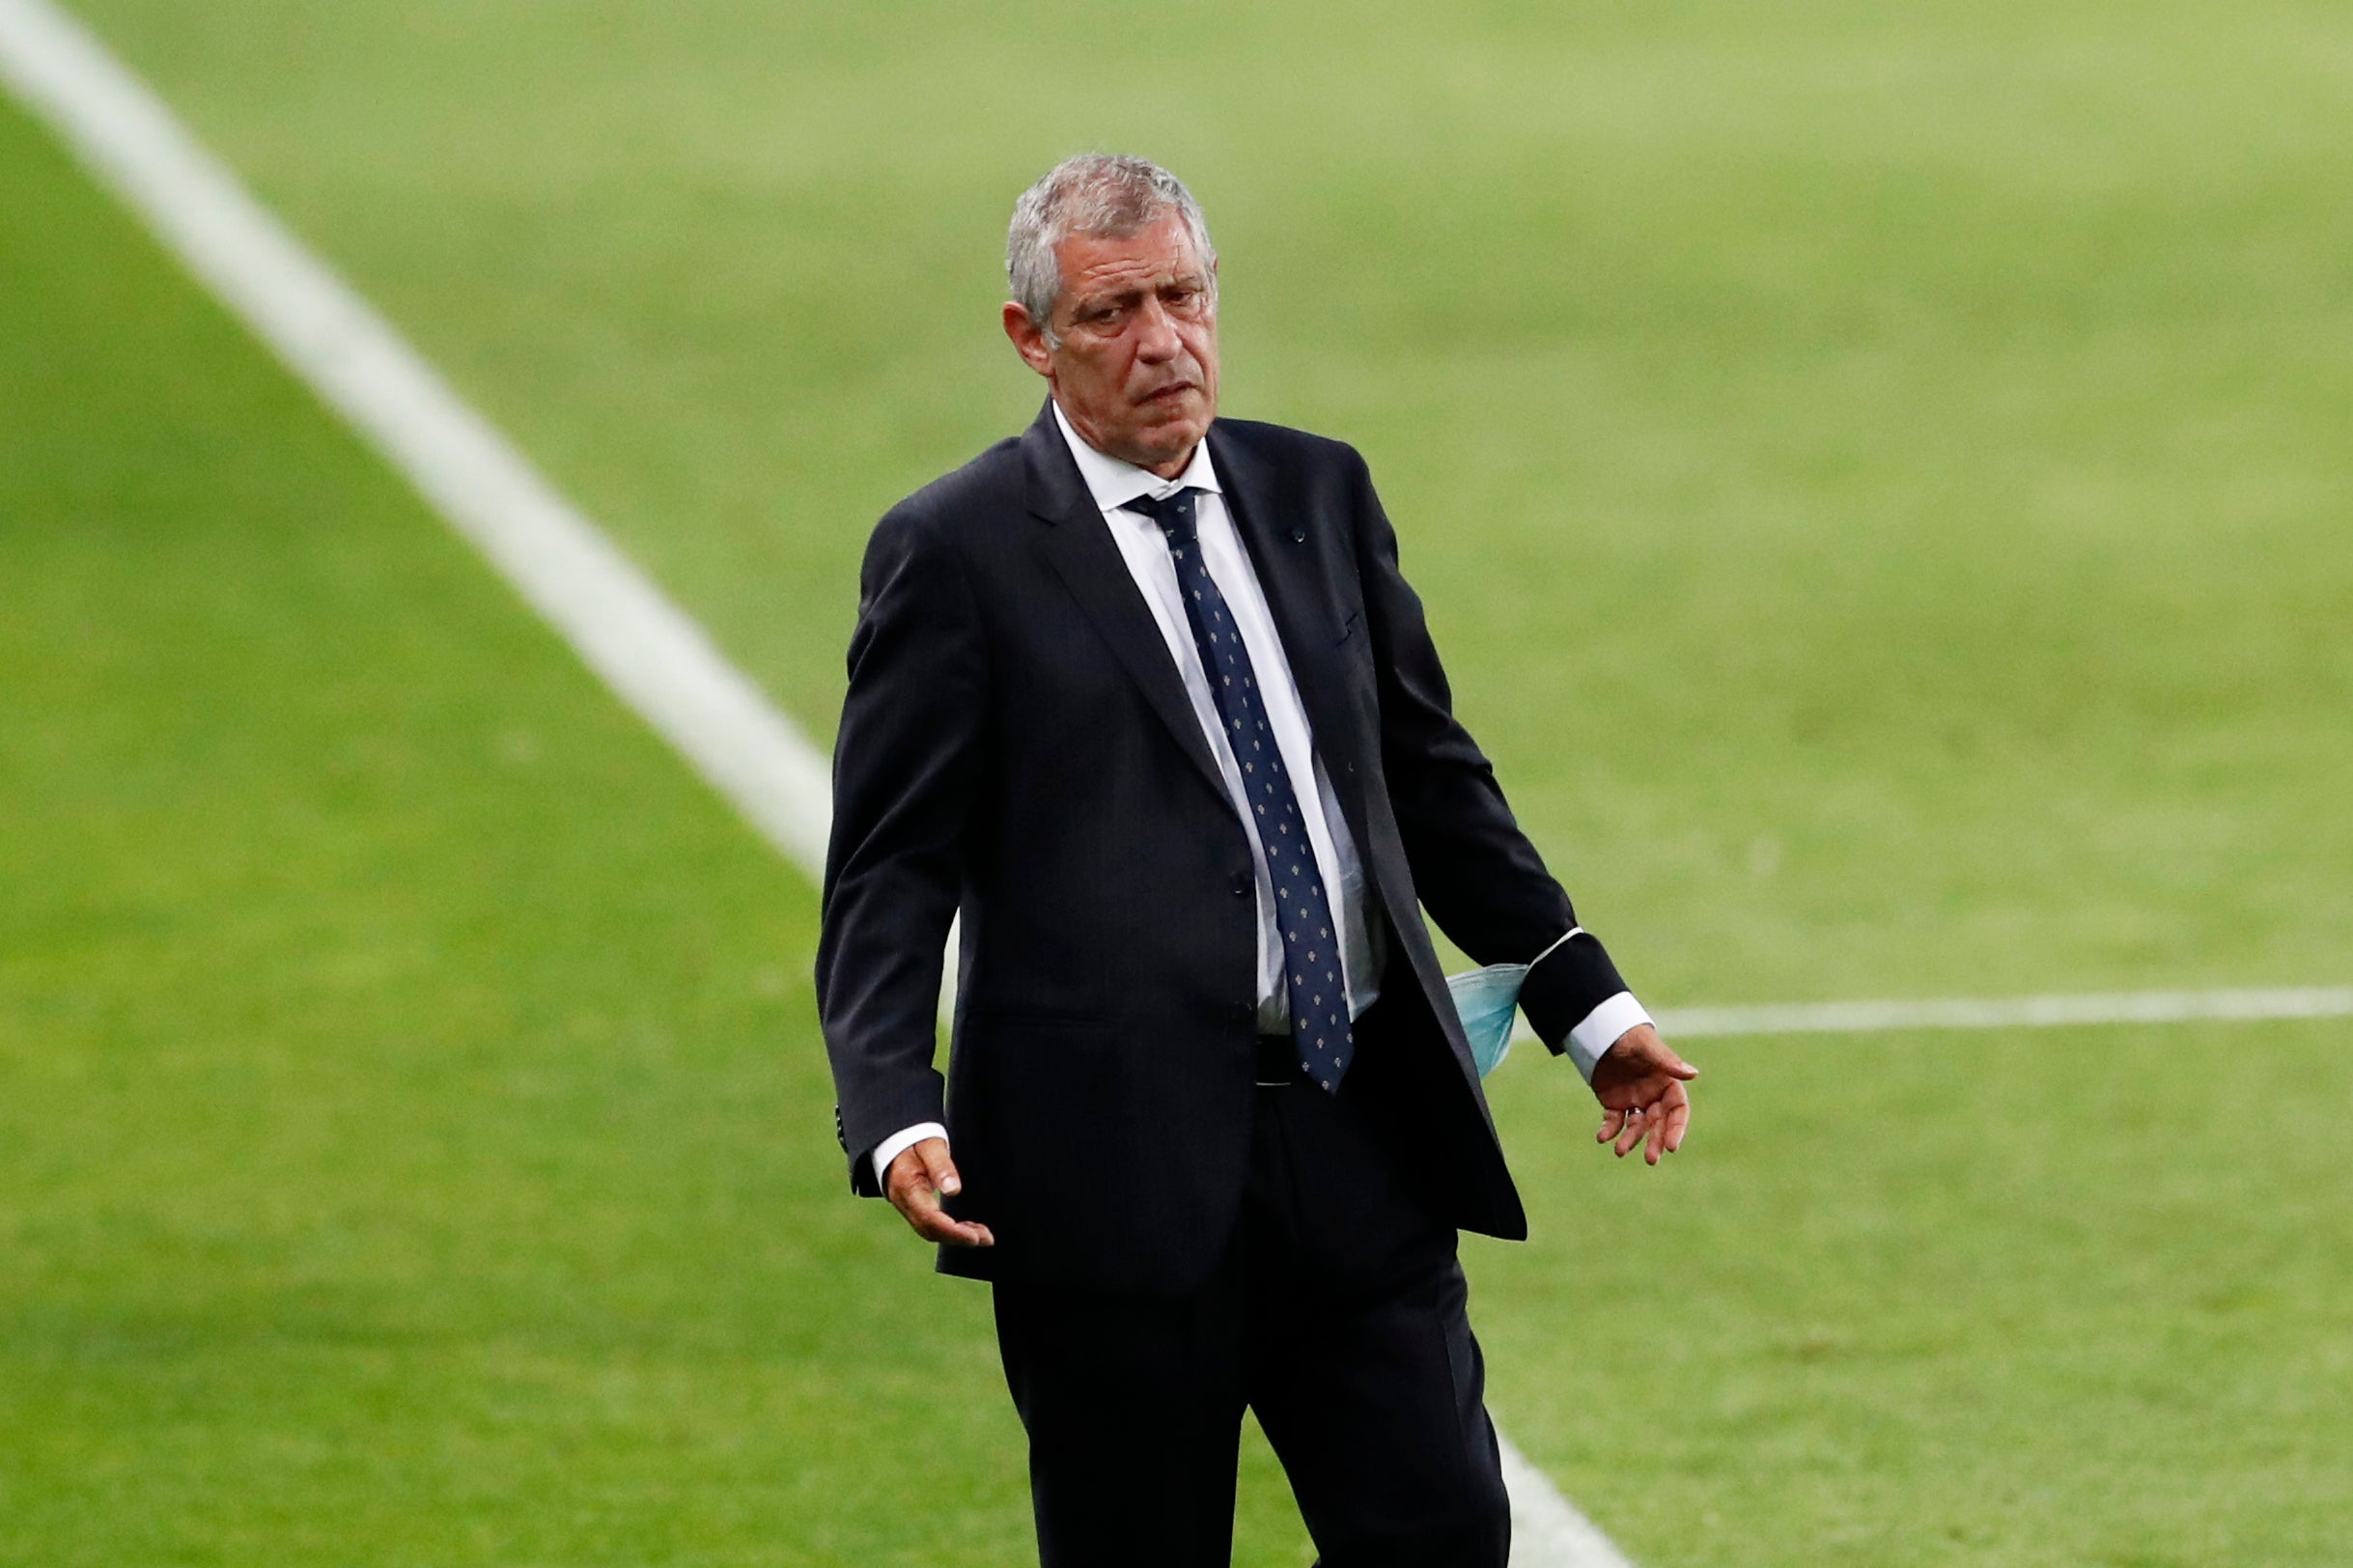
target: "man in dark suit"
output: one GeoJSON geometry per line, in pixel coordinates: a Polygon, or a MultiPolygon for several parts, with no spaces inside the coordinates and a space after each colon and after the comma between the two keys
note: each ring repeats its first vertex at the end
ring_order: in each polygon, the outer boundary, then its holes
{"type": "Polygon", "coordinates": [[[1142,160],[1090,155],[1060,164],[1021,198],[1011,231],[1005,331],[1051,393],[1034,425],[891,509],[869,545],[836,756],[836,802],[817,978],[854,1190],[887,1195],[953,1273],[993,1280],[1001,1355],[1027,1433],[1041,1555],[1047,1565],[1220,1564],[1228,1560],[1240,1415],[1255,1409],[1328,1565],[1505,1563],[1509,1518],[1454,1246],[1459,1228],[1520,1239],[1527,1225],[1421,912],[1482,963],[1529,963],[1521,1004],[1542,1039],[1578,1062],[1605,1107],[1599,1138],[1656,1162],[1684,1136],[1689,1078],[1513,820],[1483,755],[1452,714],[1447,683],[1363,462],[1346,445],[1271,425],[1217,419],[1217,262],[1197,206],[1171,175],[1142,160]],[[946,1081],[933,1066],[945,936],[961,910],[960,978],[946,1081]]]}

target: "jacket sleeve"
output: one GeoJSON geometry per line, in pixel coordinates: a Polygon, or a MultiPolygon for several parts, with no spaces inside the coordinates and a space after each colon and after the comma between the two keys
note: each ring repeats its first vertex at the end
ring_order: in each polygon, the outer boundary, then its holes
{"type": "Polygon", "coordinates": [[[819,1010],[837,1092],[837,1135],[848,1158],[853,1191],[879,1194],[869,1157],[881,1140],[915,1123],[943,1120],[944,1081],[934,1064],[943,950],[963,879],[962,846],[984,728],[984,645],[976,602],[953,549],[916,508],[905,504],[882,519],[872,536],[862,568],[859,611],[848,657],[848,688],[834,753],[834,801],[815,978],[819,1010]]]}
{"type": "MultiPolygon", "coordinates": [[[[1358,528],[1357,554],[1378,680],[1383,771],[1420,904],[1441,929],[1478,963],[1527,963],[1578,923],[1570,900],[1517,824],[1485,756],[1452,711],[1450,686],[1426,624],[1421,602],[1400,571],[1397,540],[1360,457],[1351,451],[1351,513],[1358,528]]],[[[1520,1002],[1539,1036],[1555,1053],[1562,1052],[1568,1033],[1597,1006],[1626,988],[1602,943],[1583,933],[1558,947],[1528,974],[1520,1002]]]]}

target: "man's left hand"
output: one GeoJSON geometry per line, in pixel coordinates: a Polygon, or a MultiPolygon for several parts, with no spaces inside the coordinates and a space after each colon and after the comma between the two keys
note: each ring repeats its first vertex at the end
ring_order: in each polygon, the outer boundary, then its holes
{"type": "Polygon", "coordinates": [[[1691,1106],[1685,1083],[1698,1076],[1699,1069],[1682,1060],[1647,1022],[1627,1030],[1596,1063],[1589,1085],[1606,1109],[1595,1141],[1613,1144],[1619,1158],[1642,1146],[1647,1163],[1655,1166],[1664,1155],[1679,1148],[1690,1121],[1691,1106]]]}

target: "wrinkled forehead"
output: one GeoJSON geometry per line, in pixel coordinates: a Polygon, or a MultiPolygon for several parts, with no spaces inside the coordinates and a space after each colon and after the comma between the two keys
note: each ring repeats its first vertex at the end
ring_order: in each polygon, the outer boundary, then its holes
{"type": "Polygon", "coordinates": [[[1056,245],[1055,254],[1060,274],[1062,302],[1099,300],[1144,294],[1174,286],[1207,287],[1208,270],[1181,215],[1173,210],[1129,235],[1070,235],[1056,245]]]}

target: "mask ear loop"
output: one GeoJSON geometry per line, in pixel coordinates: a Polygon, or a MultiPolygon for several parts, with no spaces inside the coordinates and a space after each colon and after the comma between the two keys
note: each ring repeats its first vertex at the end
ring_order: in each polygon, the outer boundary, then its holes
{"type": "Polygon", "coordinates": [[[1528,967],[1531,969],[1572,938],[1583,933],[1582,926],[1573,925],[1570,929],[1528,962],[1528,967]]]}

